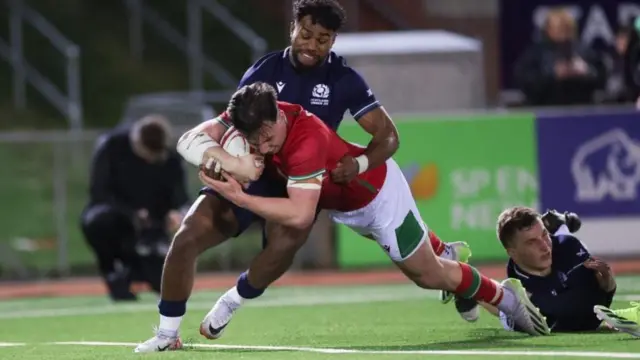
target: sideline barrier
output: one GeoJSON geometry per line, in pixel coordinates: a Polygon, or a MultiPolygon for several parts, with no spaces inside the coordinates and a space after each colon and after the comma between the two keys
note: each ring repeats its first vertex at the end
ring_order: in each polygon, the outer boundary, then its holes
{"type": "MultiPolygon", "coordinates": [[[[509,113],[460,116],[422,116],[395,118],[401,138],[401,146],[395,157],[411,187],[424,221],[445,241],[467,241],[473,249],[473,261],[499,261],[507,258],[495,235],[497,215],[506,207],[516,205],[532,206],[542,211],[548,208],[578,212],[584,220],[579,235],[593,254],[609,256],[640,256],[640,200],[638,193],[640,178],[640,114],[634,112],[594,113],[580,113],[555,115],[551,113],[537,116],[533,113],[509,113]]],[[[390,265],[387,255],[372,241],[364,239],[344,226],[337,226],[337,260],[342,268],[390,265]]],[[[366,144],[369,137],[359,126],[345,122],[338,133],[350,141],[366,144]]]]}

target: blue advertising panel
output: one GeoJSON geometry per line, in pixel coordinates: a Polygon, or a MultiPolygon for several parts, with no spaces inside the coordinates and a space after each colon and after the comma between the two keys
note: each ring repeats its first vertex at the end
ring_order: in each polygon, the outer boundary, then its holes
{"type": "Polygon", "coordinates": [[[630,112],[615,114],[589,114],[565,116],[541,116],[537,118],[536,124],[538,147],[539,192],[541,209],[554,208],[562,211],[567,210],[574,211],[583,216],[600,217],[640,215],[640,113],[630,112]]]}

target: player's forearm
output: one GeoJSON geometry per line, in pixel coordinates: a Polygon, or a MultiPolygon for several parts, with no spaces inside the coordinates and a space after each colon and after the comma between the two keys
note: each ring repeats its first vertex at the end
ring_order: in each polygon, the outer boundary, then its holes
{"type": "Polygon", "coordinates": [[[386,160],[393,156],[399,147],[399,137],[395,126],[392,120],[383,108],[379,107],[363,115],[358,121],[359,125],[368,133],[372,135],[372,139],[368,145],[363,155],[356,157],[359,167],[359,174],[367,170],[367,169],[379,166],[386,162],[386,160]]]}
{"type": "Polygon", "coordinates": [[[599,281],[601,289],[606,292],[611,292],[616,289],[617,285],[614,277],[612,276],[607,276],[609,277],[604,277],[599,281]]]}
{"type": "Polygon", "coordinates": [[[227,128],[219,121],[215,119],[199,125],[183,134],[177,142],[177,151],[185,160],[195,166],[206,165],[204,162],[210,159],[215,163],[219,163],[224,170],[231,171],[237,162],[236,158],[227,153],[219,144],[222,137],[227,128]]]}
{"type": "Polygon", "coordinates": [[[238,206],[248,209],[266,220],[271,221],[294,228],[303,229],[309,227],[313,222],[315,212],[302,209],[289,198],[270,198],[254,196],[246,194],[238,201],[238,206]]]}
{"type": "Polygon", "coordinates": [[[383,164],[394,155],[398,148],[398,140],[393,131],[388,133],[382,134],[372,140],[367,147],[364,153],[368,161],[368,168],[374,168],[383,164]]]}

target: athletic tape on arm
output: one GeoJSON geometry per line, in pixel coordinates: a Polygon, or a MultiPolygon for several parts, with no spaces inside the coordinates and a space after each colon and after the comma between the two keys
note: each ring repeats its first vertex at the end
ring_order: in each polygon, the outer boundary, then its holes
{"type": "Polygon", "coordinates": [[[318,181],[318,183],[314,182],[301,182],[289,179],[287,183],[287,187],[291,187],[295,188],[311,190],[320,190],[323,177],[323,174],[318,176],[310,179],[314,179],[318,181]]]}
{"type": "Polygon", "coordinates": [[[186,132],[179,140],[177,144],[177,152],[187,161],[196,166],[200,166],[202,162],[204,154],[208,148],[221,146],[205,132],[186,132]]]}

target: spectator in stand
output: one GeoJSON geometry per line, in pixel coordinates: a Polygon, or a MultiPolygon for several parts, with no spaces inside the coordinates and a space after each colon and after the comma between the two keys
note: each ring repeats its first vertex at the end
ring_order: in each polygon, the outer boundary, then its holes
{"type": "Polygon", "coordinates": [[[632,27],[628,26],[621,26],[617,32],[615,40],[615,51],[608,67],[608,76],[606,86],[606,90],[605,101],[608,103],[626,103],[635,101],[635,99],[629,88],[625,79],[625,59],[632,30],[632,27]]]}
{"type": "Polygon", "coordinates": [[[560,8],[550,11],[545,21],[541,38],[526,51],[516,63],[515,70],[515,77],[520,89],[525,95],[527,104],[535,106],[552,105],[567,105],[588,104],[592,103],[595,91],[604,89],[606,78],[606,71],[603,64],[594,51],[579,44],[577,40],[576,24],[570,13],[560,8]]]}

